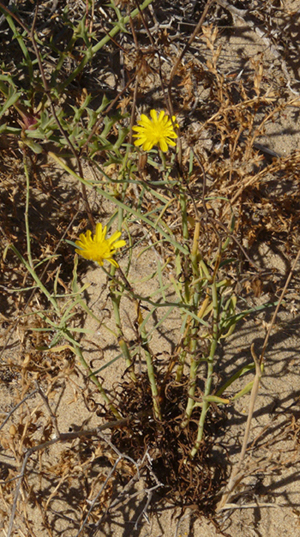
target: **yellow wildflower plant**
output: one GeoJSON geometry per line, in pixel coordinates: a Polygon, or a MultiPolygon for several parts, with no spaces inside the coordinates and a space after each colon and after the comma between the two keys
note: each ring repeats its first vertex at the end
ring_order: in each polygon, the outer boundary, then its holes
{"type": "Polygon", "coordinates": [[[178,138],[174,128],[179,127],[179,126],[176,122],[175,116],[172,116],[172,120],[162,111],[158,114],[153,108],[150,112],[151,119],[144,114],[141,115],[141,119],[138,121],[138,125],[134,126],[133,130],[138,133],[133,135],[133,137],[138,138],[134,141],[134,145],[141,146],[144,151],[149,151],[157,144],[163,152],[168,152],[168,146],[176,146],[176,142],[173,141],[178,138]]]}
{"type": "Polygon", "coordinates": [[[115,232],[110,238],[106,239],[107,227],[106,225],[103,230],[102,223],[96,223],[96,231],[93,237],[90,229],[84,234],[80,234],[79,240],[75,241],[75,244],[79,247],[74,251],[86,259],[96,261],[101,266],[103,265],[103,261],[106,260],[114,266],[118,268],[119,266],[117,262],[113,259],[113,255],[116,253],[117,249],[121,248],[126,245],[125,240],[118,240],[121,235],[120,231],[115,232]]]}

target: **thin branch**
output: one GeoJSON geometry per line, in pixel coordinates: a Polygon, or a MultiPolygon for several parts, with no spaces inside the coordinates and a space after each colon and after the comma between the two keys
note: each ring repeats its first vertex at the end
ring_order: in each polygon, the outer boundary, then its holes
{"type": "Polygon", "coordinates": [[[262,367],[266,349],[272,329],[274,325],[278,312],[283,300],[299,259],[300,257],[300,250],[299,250],[290,271],[273,316],[267,333],[264,342],[260,358],[258,359],[254,351],[254,345],[252,345],[251,350],[252,356],[255,363],[255,367],[256,371],[250,396],[249,409],[242,447],[238,464],[233,470],[231,477],[226,490],[223,495],[222,498],[217,507],[217,512],[226,508],[227,504],[231,497],[232,493],[238,484],[243,478],[243,474],[240,470],[244,459],[248,443],[251,427],[251,423],[259,388],[259,384],[262,374],[262,367]]]}
{"type": "MultiPolygon", "coordinates": [[[[101,432],[107,429],[111,429],[126,425],[131,421],[144,413],[144,411],[136,415],[106,423],[95,429],[76,431],[68,433],[62,433],[57,437],[28,449],[24,455],[24,459],[21,468],[15,492],[12,508],[9,525],[6,537],[11,537],[18,500],[23,479],[29,458],[36,452],[46,449],[59,442],[64,442],[83,437],[99,436],[104,439],[117,454],[120,454],[116,447],[107,439],[101,435],[101,432]]],[[[122,455],[122,457],[126,458],[135,464],[138,469],[137,465],[129,456],[122,455]]]]}
{"type": "Polygon", "coordinates": [[[168,86],[169,104],[171,115],[173,115],[173,109],[171,99],[171,89],[174,77],[181,62],[184,56],[199,33],[204,22],[206,16],[210,7],[214,0],[209,0],[206,4],[202,14],[198,22],[194,31],[190,37],[187,43],[179,56],[172,69],[169,80],[168,86]]]}
{"type": "Polygon", "coordinates": [[[75,537],[79,536],[86,525],[91,513],[94,508],[96,503],[101,495],[107,484],[110,479],[113,475],[115,471],[117,466],[122,458],[122,456],[119,456],[116,461],[113,467],[110,471],[102,486],[92,502],[90,507],[78,531],[75,536],[75,537]]]}
{"type": "MultiPolygon", "coordinates": [[[[35,16],[31,30],[29,32],[29,36],[31,40],[37,60],[45,92],[48,98],[51,110],[56,123],[61,134],[66,141],[76,161],[80,177],[83,178],[83,171],[81,162],[77,152],[69,137],[67,133],[63,128],[58,118],[54,104],[52,100],[50,87],[49,86],[45,74],[40,54],[36,41],[34,32],[34,28],[38,10],[38,5],[37,3],[35,12],[35,16]]],[[[81,183],[82,192],[82,196],[90,224],[93,230],[95,227],[95,223],[89,203],[87,198],[87,194],[85,184],[81,183]]]]}
{"type": "Polygon", "coordinates": [[[100,117],[95,124],[91,132],[86,141],[82,147],[80,151],[82,153],[88,146],[95,133],[101,124],[105,115],[107,116],[107,115],[120,98],[126,91],[134,80],[135,78],[135,74],[134,76],[130,78],[130,79],[125,86],[117,95],[105,110],[105,111],[102,112],[100,117]]]}
{"type": "Polygon", "coordinates": [[[139,481],[140,475],[138,464],[130,457],[121,453],[105,436],[100,433],[98,433],[102,440],[105,441],[118,456],[118,457],[99,491],[91,503],[91,505],[81,526],[75,537],[78,537],[84,528],[87,523],[88,519],[98,500],[105,488],[108,482],[113,475],[120,461],[123,459],[129,460],[136,467],[137,471],[136,474],[139,481]]]}
{"type": "Polygon", "coordinates": [[[0,432],[5,425],[8,421],[14,412],[28,399],[34,395],[40,390],[36,389],[34,391],[26,395],[14,408],[10,411],[5,419],[0,426],[0,432]]]}
{"type": "Polygon", "coordinates": [[[60,431],[59,431],[57,418],[54,413],[53,413],[49,403],[48,397],[45,395],[41,387],[39,386],[37,381],[35,381],[35,384],[37,388],[37,390],[43,400],[50,415],[51,419],[56,435],[56,437],[59,437],[60,435],[60,431]]]}
{"type": "Polygon", "coordinates": [[[260,365],[261,366],[264,360],[264,357],[266,349],[271,333],[273,327],[280,307],[287,290],[289,284],[293,275],[300,256],[300,248],[291,268],[284,287],[283,289],[276,308],[275,310],[268,329],[264,342],[262,351],[260,357],[259,361],[260,365]]]}
{"type": "MultiPolygon", "coordinates": [[[[246,251],[240,242],[233,233],[229,233],[227,227],[223,223],[216,219],[210,216],[209,212],[206,205],[206,185],[207,183],[205,170],[197,153],[194,149],[193,151],[196,159],[201,169],[203,177],[202,196],[202,204],[206,219],[208,221],[212,224],[217,235],[219,235],[215,227],[216,224],[222,228],[226,233],[236,244],[243,254],[247,260],[258,272],[262,272],[262,269],[255,264],[253,260],[249,257],[246,251]]],[[[197,218],[200,222],[200,217],[198,209],[195,200],[188,183],[187,182],[186,187],[188,192],[192,200],[197,218]]]]}

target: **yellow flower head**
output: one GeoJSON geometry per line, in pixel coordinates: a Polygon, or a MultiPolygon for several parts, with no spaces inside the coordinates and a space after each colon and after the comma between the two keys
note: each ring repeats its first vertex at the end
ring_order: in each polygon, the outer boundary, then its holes
{"type": "Polygon", "coordinates": [[[137,146],[142,146],[143,151],[148,151],[152,149],[154,145],[158,145],[163,152],[167,152],[169,146],[174,146],[177,144],[173,141],[178,137],[173,127],[180,127],[176,122],[175,116],[172,116],[172,121],[164,111],[161,111],[158,117],[156,110],[151,109],[150,113],[151,119],[144,114],[141,115],[141,119],[138,121],[138,125],[133,127],[133,130],[138,133],[133,135],[137,139],[133,142],[137,146]]]}
{"type": "Polygon", "coordinates": [[[103,230],[101,223],[96,223],[96,232],[94,237],[89,229],[85,234],[80,234],[79,240],[75,241],[75,244],[80,248],[74,251],[86,259],[96,261],[101,266],[103,265],[103,261],[106,260],[116,267],[120,266],[112,257],[116,252],[116,250],[126,245],[125,240],[118,240],[121,235],[120,231],[115,232],[109,239],[106,239],[107,226],[106,225],[103,230]]]}

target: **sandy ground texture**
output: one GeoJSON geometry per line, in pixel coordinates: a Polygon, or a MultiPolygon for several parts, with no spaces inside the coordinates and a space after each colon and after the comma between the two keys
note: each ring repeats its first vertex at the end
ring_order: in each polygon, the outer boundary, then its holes
{"type": "MultiPolygon", "coordinates": [[[[87,536],[146,537],[214,537],[221,534],[232,537],[290,537],[300,535],[300,410],[299,313],[300,265],[296,267],[268,343],[265,358],[265,368],[256,402],[246,454],[241,467],[241,478],[224,509],[216,514],[198,514],[199,505],[178,506],[168,500],[163,476],[154,464],[158,456],[150,444],[139,460],[114,445],[114,427],[88,434],[114,418],[107,411],[83,361],[94,371],[99,370],[98,378],[109,393],[120,393],[126,370],[116,338],[105,273],[93,263],[78,259],[78,287],[84,286],[83,295],[89,313],[79,303],[73,326],[83,352],[82,362],[66,339],[49,352],[45,349],[55,334],[44,335],[45,321],[30,314],[39,307],[47,309],[39,296],[27,302],[11,292],[11,288],[28,284],[25,274],[23,285],[15,268],[8,274],[9,254],[3,249],[2,266],[0,405],[1,416],[0,443],[0,535],[67,537],[87,536]],[[58,431],[66,435],[57,442],[58,431]]],[[[184,156],[191,144],[210,163],[213,154],[225,155],[219,167],[221,177],[228,172],[230,148],[214,130],[213,110],[208,110],[208,100],[216,97],[209,79],[230,80],[238,102],[242,90],[238,81],[252,77],[265,96],[265,103],[257,108],[250,102],[248,113],[254,117],[252,128],[260,171],[256,173],[245,157],[249,148],[250,132],[237,128],[235,136],[235,150],[239,151],[236,168],[230,171],[230,180],[208,185],[222,196],[229,196],[234,205],[245,188],[251,189],[236,206],[242,222],[251,222],[254,231],[240,238],[251,259],[270,277],[263,281],[253,278],[243,299],[249,308],[278,300],[299,248],[293,238],[300,238],[294,221],[300,216],[298,155],[300,139],[299,116],[300,94],[300,10],[298,1],[265,2],[265,11],[248,10],[248,2],[229,2],[219,0],[207,17],[205,31],[195,38],[173,82],[173,99],[176,116],[184,133],[182,144],[184,156]],[[282,177],[278,170],[278,158],[282,164],[282,177]],[[274,103],[278,98],[278,110],[274,112],[274,103]]],[[[40,240],[39,227],[48,213],[47,227],[43,228],[45,242],[59,225],[64,230],[69,218],[77,212],[78,186],[75,180],[48,161],[41,161],[34,190],[34,208],[31,214],[32,233],[40,240]]],[[[251,346],[260,354],[274,312],[274,306],[240,322],[236,331],[219,349],[215,376],[225,380],[243,365],[252,363],[251,346]]],[[[160,27],[169,37],[167,53],[174,63],[190,37],[204,9],[204,2],[186,2],[182,0],[173,5],[166,1],[152,3],[146,18],[154,37],[160,27]]],[[[214,446],[215,456],[224,462],[226,481],[239,460],[250,400],[249,393],[226,409],[214,446]]],[[[13,155],[1,157],[1,209],[6,227],[11,226],[13,239],[21,244],[19,223],[23,217],[24,205],[20,191],[25,188],[21,172],[21,159],[16,149],[13,155]]],[[[138,222],[132,222],[132,235],[138,243],[128,278],[135,291],[144,296],[154,296],[161,283],[151,275],[165,260],[153,244],[153,237],[141,230],[138,222]]],[[[147,325],[151,333],[151,353],[161,362],[174,354],[179,339],[180,316],[174,311],[164,321],[165,307],[147,325]]],[[[161,87],[157,81],[157,62],[153,54],[153,72],[141,80],[137,104],[140,109],[163,106],[161,87]]],[[[126,340],[131,344],[136,336],[136,309],[131,299],[122,301],[122,321],[126,340]]],[[[60,254],[65,256],[57,280],[62,289],[68,289],[72,278],[73,256],[68,245],[60,254]]],[[[105,221],[114,209],[93,192],[88,195],[95,217],[105,221]]],[[[113,95],[115,83],[114,69],[120,70],[120,57],[99,83],[113,95]]],[[[169,301],[175,299],[170,283],[175,268],[170,264],[162,277],[169,301]]],[[[125,37],[122,45],[127,52],[125,63],[134,64],[130,54],[130,40],[125,37]]],[[[162,65],[163,77],[169,75],[173,64],[167,59],[162,65]]],[[[137,355],[137,369],[145,372],[145,361],[137,355]]],[[[234,391],[240,391],[246,384],[244,377],[235,384],[234,391]]],[[[79,225],[78,219],[69,237],[74,241],[79,225]]],[[[7,155],[7,140],[1,138],[2,153],[7,155]]],[[[85,167],[85,178],[93,177],[91,168],[85,167]]],[[[149,39],[142,28],[138,38],[149,39]]],[[[125,271],[127,262],[121,258],[120,265],[125,271]]],[[[224,490],[221,485],[218,500],[224,490]]],[[[96,83],[91,73],[91,84],[96,83]]]]}

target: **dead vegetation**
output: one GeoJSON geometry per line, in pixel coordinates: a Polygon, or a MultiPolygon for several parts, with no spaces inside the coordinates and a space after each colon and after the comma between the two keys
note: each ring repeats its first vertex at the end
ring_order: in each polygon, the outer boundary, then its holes
{"type": "MultiPolygon", "coordinates": [[[[115,218],[114,207],[95,190],[98,185],[113,198],[158,219],[163,198],[165,227],[183,247],[181,191],[176,181],[180,174],[188,202],[186,220],[190,229],[200,221],[199,251],[213,263],[221,244],[232,238],[223,262],[223,278],[229,278],[240,308],[257,306],[261,298],[277,302],[299,251],[300,172],[299,135],[296,127],[299,113],[297,41],[300,14],[292,2],[222,2],[152,2],[140,11],[138,2],[117,2],[110,5],[94,2],[47,2],[33,10],[32,2],[15,1],[15,17],[1,19],[1,69],[2,115],[0,177],[1,227],[1,315],[3,340],[0,365],[1,395],[0,508],[3,536],[17,535],[103,535],[105,524],[121,511],[128,520],[131,505],[138,506],[134,522],[136,530],[162,500],[209,517],[226,533],[226,519],[214,516],[231,469],[237,463],[243,429],[235,429],[236,410],[211,404],[206,423],[205,436],[195,460],[188,457],[195,442],[200,409],[196,410],[187,428],[179,428],[187,402],[188,377],[176,380],[175,367],[186,344],[182,335],[163,352],[158,339],[152,349],[163,419],[154,420],[151,393],[142,351],[150,351],[141,336],[139,311],[129,312],[132,340],[126,339],[140,373],[134,384],[125,365],[111,384],[105,377],[114,367],[114,363],[99,372],[93,362],[107,363],[105,352],[89,332],[90,311],[101,329],[112,315],[108,301],[109,278],[94,295],[84,281],[89,265],[84,261],[75,271],[73,250],[65,240],[73,241],[93,222],[115,218]],[[122,142],[131,142],[131,128],[137,115],[151,108],[165,109],[175,114],[180,126],[179,150],[166,181],[162,185],[158,154],[133,166],[125,194],[119,184],[125,151],[122,142]],[[42,293],[31,272],[10,247],[11,243],[28,261],[28,220],[30,224],[30,253],[36,272],[48,295],[42,293]],[[82,178],[93,177],[91,189],[54,163],[53,153],[82,178]],[[100,398],[103,377],[108,385],[109,398],[119,417],[100,398]],[[118,15],[122,25],[112,38],[108,36],[118,15]],[[101,303],[99,320],[91,305],[96,297],[101,303]],[[272,264],[272,255],[279,255],[284,269],[272,264]],[[47,295],[56,299],[60,310],[55,310],[47,295]],[[203,24],[196,35],[192,35],[200,18],[203,24]],[[269,256],[260,255],[261,246],[268,249],[269,256]],[[107,40],[99,50],[91,52],[102,40],[107,40]],[[30,198],[25,176],[30,176],[30,198]],[[136,9],[137,16],[123,20],[136,9]],[[290,145],[279,143],[283,135],[290,145]],[[17,35],[12,24],[26,36],[17,35]],[[80,348],[93,350],[82,355],[80,348]],[[191,149],[196,157],[191,165],[191,149]]],[[[232,492],[231,509],[247,501],[250,507],[260,497],[265,504],[273,502],[271,476],[299,464],[298,385],[293,386],[282,407],[250,440],[241,481],[232,492]]],[[[163,276],[154,270],[158,288],[165,290],[161,279],[176,275],[176,257],[172,243],[162,242],[160,232],[131,215],[126,224],[130,241],[129,255],[141,257],[145,248],[165,269],[163,276]]],[[[299,270],[296,265],[282,305],[287,325],[299,314],[299,270]]],[[[184,263],[178,279],[182,285],[191,283],[192,267],[184,263]]],[[[202,369],[194,397],[199,403],[204,391],[204,373],[202,369]]],[[[208,349],[203,331],[193,335],[202,353],[208,349]]],[[[215,395],[225,374],[221,364],[213,379],[215,395]]],[[[252,360],[249,351],[246,361],[230,364],[230,375],[252,360]]],[[[116,356],[121,350],[108,340],[106,350],[116,356]]],[[[258,321],[268,331],[271,319],[266,316],[258,321]]],[[[150,300],[143,313],[146,318],[151,308],[150,300]]]]}

